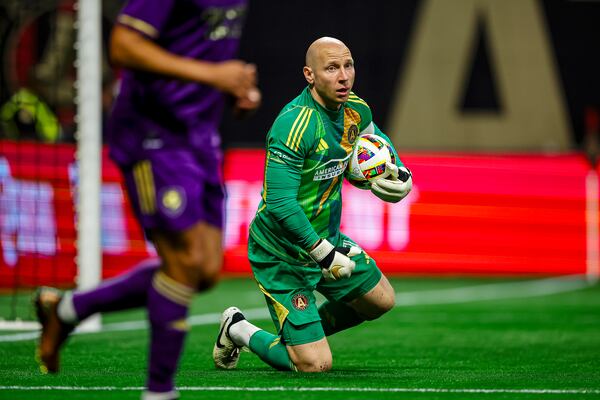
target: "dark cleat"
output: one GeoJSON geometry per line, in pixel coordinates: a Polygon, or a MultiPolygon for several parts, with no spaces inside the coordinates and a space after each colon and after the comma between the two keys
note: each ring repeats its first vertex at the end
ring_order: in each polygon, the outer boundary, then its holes
{"type": "Polygon", "coordinates": [[[33,299],[34,305],[38,319],[42,327],[39,341],[36,353],[36,358],[40,365],[40,370],[43,374],[52,373],[57,373],[59,369],[60,357],[60,348],[73,330],[74,326],[63,322],[58,318],[57,308],[59,303],[62,298],[62,294],[59,290],[48,287],[40,287],[36,292],[33,299]]]}
{"type": "Polygon", "coordinates": [[[213,348],[213,358],[215,366],[220,369],[232,369],[236,368],[239,361],[241,346],[236,345],[229,335],[229,328],[234,324],[242,320],[245,320],[245,318],[239,309],[235,307],[230,307],[224,311],[221,318],[220,329],[217,339],[213,348]]]}

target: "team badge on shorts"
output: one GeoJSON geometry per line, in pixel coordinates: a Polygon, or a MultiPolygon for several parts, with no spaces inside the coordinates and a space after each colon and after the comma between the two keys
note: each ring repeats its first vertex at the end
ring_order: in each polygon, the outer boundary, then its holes
{"type": "Polygon", "coordinates": [[[292,304],[294,308],[300,311],[304,310],[308,307],[309,301],[306,295],[302,294],[303,293],[299,293],[295,295],[294,295],[292,299],[292,304]]]}
{"type": "Polygon", "coordinates": [[[358,135],[358,128],[356,124],[352,124],[348,129],[347,138],[348,136],[348,142],[353,145],[356,140],[358,135]]]}
{"type": "Polygon", "coordinates": [[[177,187],[170,187],[162,192],[161,199],[161,203],[162,209],[166,211],[167,214],[174,217],[180,215],[185,207],[186,200],[185,193],[181,188],[177,187]]]}

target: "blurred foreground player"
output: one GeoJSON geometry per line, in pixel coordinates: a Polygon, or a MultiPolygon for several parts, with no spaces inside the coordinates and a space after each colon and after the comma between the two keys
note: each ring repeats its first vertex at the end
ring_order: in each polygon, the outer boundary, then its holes
{"type": "MultiPolygon", "coordinates": [[[[371,111],[366,102],[352,92],[355,75],[354,62],[350,50],[338,39],[323,37],[312,43],[306,54],[306,64],[303,70],[308,86],[279,113],[267,136],[267,151],[262,199],[250,228],[248,254],[254,275],[265,298],[278,335],[262,330],[248,322],[237,307],[228,308],[223,314],[219,333],[213,351],[215,366],[225,369],[235,368],[239,360],[240,348],[247,347],[269,365],[277,369],[310,372],[328,371],[332,366],[332,357],[327,336],[379,317],[395,305],[395,292],[374,261],[349,238],[340,232],[343,175],[357,138],[362,134],[377,134],[390,141],[373,122],[371,111]],[[323,294],[328,300],[318,308],[316,304],[315,290],[323,294]]],[[[396,164],[388,163],[390,178],[381,178],[371,184],[372,194],[385,201],[395,203],[407,196],[412,187],[412,177],[395,153],[396,164]]]]}
{"type": "Polygon", "coordinates": [[[105,282],[93,290],[62,293],[50,288],[40,288],[34,300],[42,328],[38,352],[42,372],[58,372],[60,347],[78,322],[95,313],[147,306],[151,331],[147,387],[141,398],[157,400],[178,398],[174,386],[174,377],[188,327],[186,321],[188,307],[195,292],[206,290],[215,284],[222,264],[223,188],[219,126],[226,95],[232,96],[237,111],[248,112],[259,106],[261,94],[256,87],[256,71],[253,65],[233,59],[237,51],[246,5],[246,0],[130,0],[123,9],[112,32],[110,47],[112,61],[124,68],[121,87],[108,125],[110,154],[122,171],[135,213],[148,237],[156,247],[160,260],[147,261],[123,276],[105,282]]]}

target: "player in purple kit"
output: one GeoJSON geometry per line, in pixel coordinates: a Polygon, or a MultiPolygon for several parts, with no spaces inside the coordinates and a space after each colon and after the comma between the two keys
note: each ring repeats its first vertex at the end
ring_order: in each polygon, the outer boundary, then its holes
{"type": "Polygon", "coordinates": [[[120,89],[108,126],[111,157],[121,168],[136,215],[145,231],[156,247],[160,260],[146,262],[125,275],[105,282],[93,290],[61,293],[51,288],[39,288],[35,298],[35,305],[42,327],[38,353],[42,372],[58,372],[60,348],[77,323],[95,313],[147,306],[151,330],[147,387],[141,398],[158,400],[178,398],[174,386],[174,377],[188,327],[186,321],[188,306],[195,292],[204,290],[215,284],[222,263],[223,189],[221,168],[222,158],[218,128],[227,94],[232,97],[237,110],[243,113],[254,110],[260,104],[260,93],[256,86],[255,66],[233,58],[237,50],[247,0],[130,0],[123,9],[112,32],[110,50],[112,61],[125,68],[120,89]]]}

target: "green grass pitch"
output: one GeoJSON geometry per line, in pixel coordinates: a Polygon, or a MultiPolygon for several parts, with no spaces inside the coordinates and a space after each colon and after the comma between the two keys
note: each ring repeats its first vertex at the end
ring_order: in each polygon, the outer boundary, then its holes
{"type": "MultiPolygon", "coordinates": [[[[176,382],[184,399],[365,399],[600,399],[600,285],[591,285],[580,279],[561,278],[537,279],[396,278],[391,281],[397,293],[397,307],[381,318],[328,338],[335,358],[333,371],[322,374],[307,374],[275,371],[265,365],[252,353],[243,353],[238,370],[217,372],[212,365],[211,350],[217,333],[219,312],[232,304],[247,311],[250,320],[268,330],[273,331],[262,296],[251,279],[227,279],[208,294],[196,296],[190,315],[193,327],[188,339],[176,382]]],[[[0,399],[139,399],[145,376],[148,334],[143,310],[135,310],[103,316],[104,332],[73,335],[62,355],[62,372],[55,376],[41,376],[33,359],[35,339],[18,340],[29,333],[0,331],[0,399]]],[[[5,309],[10,299],[1,298],[0,309],[5,309]]]]}

